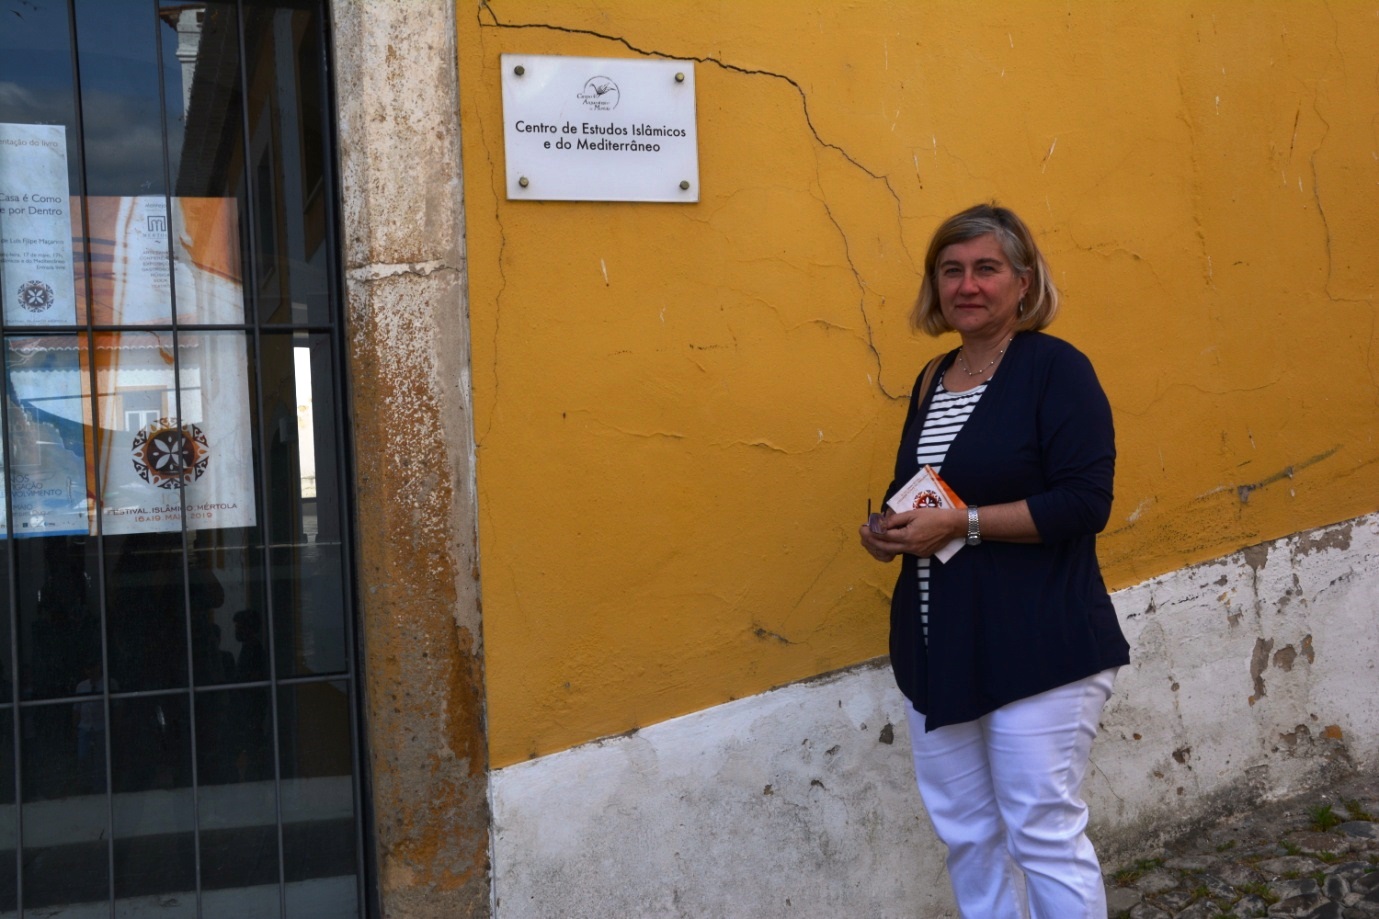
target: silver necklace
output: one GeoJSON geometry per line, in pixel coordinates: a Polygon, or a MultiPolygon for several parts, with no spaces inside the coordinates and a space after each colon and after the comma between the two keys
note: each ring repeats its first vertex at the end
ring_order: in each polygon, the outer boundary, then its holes
{"type": "Polygon", "coordinates": [[[965,347],[960,347],[958,357],[962,362],[964,371],[968,378],[980,375],[993,367],[1001,359],[1013,338],[1013,334],[988,364],[978,370],[973,371],[966,357],[965,347]]]}

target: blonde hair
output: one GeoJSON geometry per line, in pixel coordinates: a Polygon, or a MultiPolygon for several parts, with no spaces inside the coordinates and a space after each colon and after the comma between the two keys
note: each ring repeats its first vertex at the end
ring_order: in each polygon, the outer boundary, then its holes
{"type": "Polygon", "coordinates": [[[924,263],[924,274],[918,298],[911,316],[912,326],[934,337],[953,330],[941,312],[936,283],[936,265],[940,253],[949,246],[990,234],[998,241],[1005,256],[1017,274],[1029,276],[1030,282],[1017,319],[1016,331],[1042,330],[1052,322],[1058,310],[1059,296],[1048,267],[1028,227],[1013,211],[993,204],[976,205],[950,217],[937,228],[929,244],[924,263]]]}

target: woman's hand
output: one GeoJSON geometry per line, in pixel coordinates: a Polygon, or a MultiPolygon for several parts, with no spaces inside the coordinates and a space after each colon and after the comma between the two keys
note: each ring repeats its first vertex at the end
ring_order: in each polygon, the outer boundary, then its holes
{"type": "MultiPolygon", "coordinates": [[[[877,560],[884,563],[889,563],[895,558],[896,553],[882,546],[878,539],[878,534],[873,532],[869,523],[864,523],[859,529],[860,540],[863,547],[877,560]]],[[[883,520],[889,518],[891,511],[887,508],[884,513],[883,520]]]]}
{"type": "Polygon", "coordinates": [[[920,557],[929,557],[954,538],[966,535],[966,511],[961,509],[943,508],[923,508],[888,515],[882,520],[882,533],[872,533],[866,525],[861,528],[862,545],[878,560],[888,562],[899,554],[910,554],[920,557]]]}

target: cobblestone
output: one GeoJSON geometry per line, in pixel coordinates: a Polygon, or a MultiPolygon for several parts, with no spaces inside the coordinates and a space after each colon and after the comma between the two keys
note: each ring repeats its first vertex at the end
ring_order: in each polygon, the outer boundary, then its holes
{"type": "Polygon", "coordinates": [[[1379,775],[1358,774],[1322,790],[1255,808],[1107,872],[1109,916],[1116,919],[1379,919],[1379,775]]]}

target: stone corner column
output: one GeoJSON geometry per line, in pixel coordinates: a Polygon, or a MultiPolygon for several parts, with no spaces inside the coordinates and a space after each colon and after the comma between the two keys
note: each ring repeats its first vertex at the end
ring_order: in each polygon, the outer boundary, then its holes
{"type": "Polygon", "coordinates": [[[454,3],[399,0],[331,0],[341,168],[342,226],[347,307],[346,331],[356,465],[358,587],[362,620],[363,693],[374,821],[373,845],[383,915],[389,919],[490,917],[489,824],[471,404],[454,3]]]}

